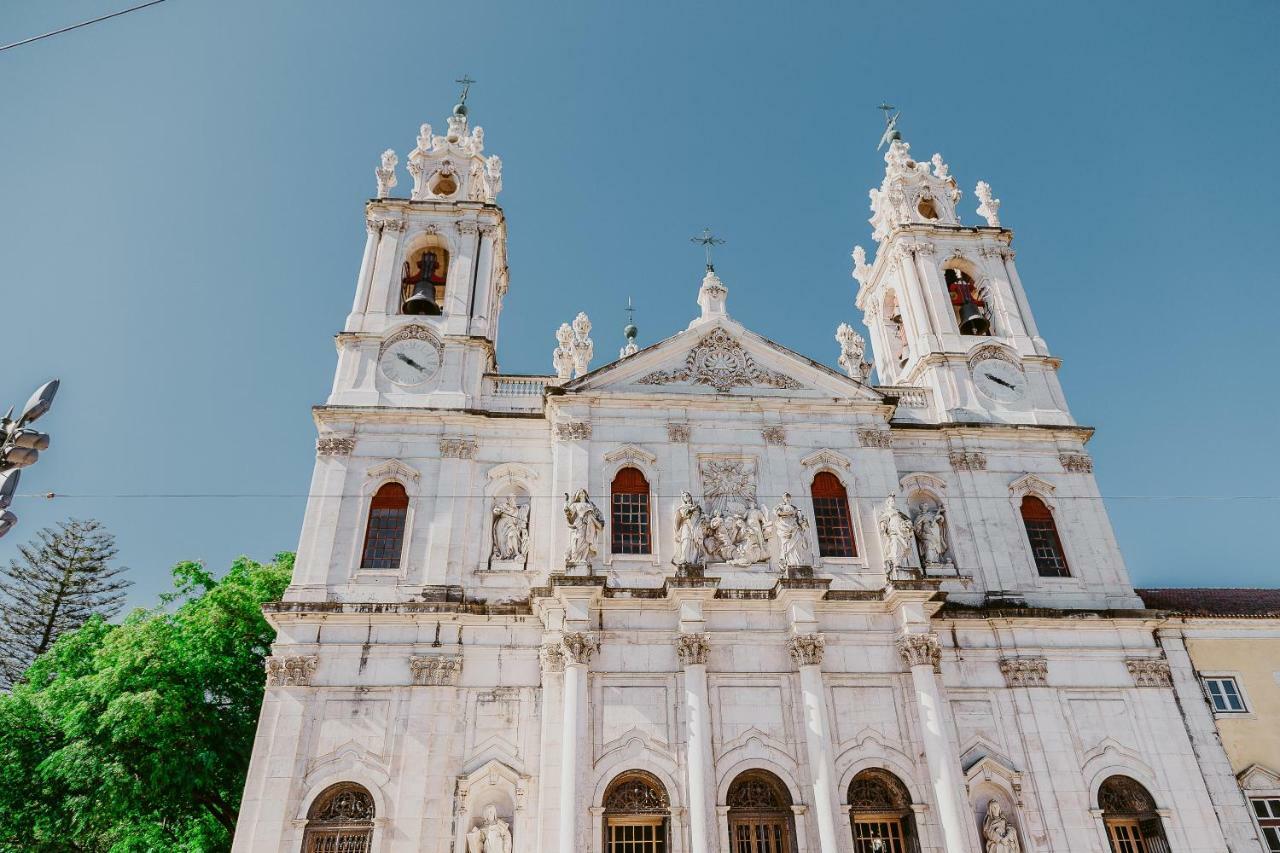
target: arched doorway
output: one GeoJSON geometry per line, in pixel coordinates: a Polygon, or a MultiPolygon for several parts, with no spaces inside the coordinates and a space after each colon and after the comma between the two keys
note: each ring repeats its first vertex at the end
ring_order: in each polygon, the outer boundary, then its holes
{"type": "Polygon", "coordinates": [[[731,784],[726,797],[731,853],[794,853],[796,849],[792,800],[786,786],[774,774],[761,770],[748,770],[737,776],[731,784]]]}
{"type": "Polygon", "coordinates": [[[629,771],[618,776],[609,786],[603,798],[604,816],[604,853],[666,853],[668,847],[670,804],[666,789],[659,780],[651,774],[641,771],[629,771]]]}
{"type": "Polygon", "coordinates": [[[1114,775],[1104,781],[1098,790],[1098,807],[1102,810],[1109,843],[1113,853],[1169,853],[1169,848],[1154,799],[1144,786],[1128,776],[1114,775]]]}
{"type": "Polygon", "coordinates": [[[354,783],[338,783],[327,788],[317,797],[309,809],[302,847],[303,853],[370,853],[375,810],[373,800],[366,788],[354,783]]]}
{"type": "Polygon", "coordinates": [[[857,774],[850,784],[849,801],[855,853],[915,853],[919,850],[910,794],[903,783],[892,773],[879,769],[868,769],[857,774]]]}

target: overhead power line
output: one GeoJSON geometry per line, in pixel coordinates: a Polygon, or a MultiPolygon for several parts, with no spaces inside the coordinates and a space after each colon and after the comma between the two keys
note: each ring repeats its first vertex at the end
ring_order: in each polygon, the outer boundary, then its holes
{"type": "MultiPolygon", "coordinates": [[[[46,492],[14,495],[15,497],[57,499],[156,499],[163,500],[186,499],[291,499],[314,498],[360,498],[369,496],[363,492],[347,493],[243,492],[183,493],[74,493],[46,492]]],[[[1054,495],[1053,501],[1203,501],[1207,502],[1250,501],[1267,502],[1280,501],[1280,495],[1084,495],[1076,496],[1054,495]]],[[[979,501],[994,501],[1008,503],[1008,495],[980,495],[959,497],[962,502],[979,501]]],[[[447,495],[453,499],[490,498],[488,494],[447,495]]],[[[539,494],[526,497],[544,499],[561,499],[561,494],[539,494]]],[[[657,499],[675,499],[680,495],[650,495],[657,499]]],[[[781,495],[761,495],[762,500],[780,499],[781,495]]]]}
{"type": "Polygon", "coordinates": [[[12,43],[0,46],[1,51],[28,44],[47,38],[64,33],[136,11],[165,2],[165,0],[148,0],[150,1],[126,9],[105,15],[12,43]]]}

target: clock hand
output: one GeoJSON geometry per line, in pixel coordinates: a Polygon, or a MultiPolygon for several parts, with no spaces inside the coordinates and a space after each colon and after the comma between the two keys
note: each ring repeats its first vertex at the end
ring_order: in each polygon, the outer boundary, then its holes
{"type": "Polygon", "coordinates": [[[401,353],[396,353],[397,357],[408,365],[421,372],[425,372],[425,368],[409,357],[401,353]]]}
{"type": "Polygon", "coordinates": [[[990,373],[983,374],[989,379],[1007,388],[1016,390],[1016,386],[990,373]]]}

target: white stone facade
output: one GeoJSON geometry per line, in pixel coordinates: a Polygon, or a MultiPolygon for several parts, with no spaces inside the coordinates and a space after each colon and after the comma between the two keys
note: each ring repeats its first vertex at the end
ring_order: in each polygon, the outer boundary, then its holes
{"type": "Polygon", "coordinates": [[[880,385],[869,384],[859,341],[841,333],[842,374],[744,329],[728,312],[728,286],[708,269],[689,329],[591,371],[580,324],[559,342],[558,375],[500,375],[493,354],[508,276],[499,171],[464,111],[407,157],[415,187],[412,200],[383,198],[394,184],[395,157],[383,157],[353,309],[338,340],[338,364],[330,400],[316,409],[317,459],[292,587],[268,615],[279,631],[234,850],[298,852],[317,796],[339,782],[360,785],[372,798],[370,851],[468,853],[485,825],[517,851],[606,851],[606,790],[620,775],[640,771],[664,789],[663,830],[670,853],[737,852],[731,786],[747,771],[766,771],[784,790],[793,853],[857,852],[851,789],[863,770],[892,772],[910,796],[903,818],[922,853],[989,851],[981,830],[990,802],[1000,803],[1021,851],[1108,851],[1100,788],[1110,776],[1127,775],[1150,792],[1170,851],[1256,850],[1259,843],[1217,819],[1232,792],[1206,784],[1155,631],[1161,621],[1134,594],[1084,449],[1092,430],[1073,423],[1055,374],[1059,364],[1038,334],[988,187],[984,226],[960,225],[955,184],[941,158],[916,165],[901,140],[891,143],[884,186],[875,195],[876,260],[854,255],[880,385]],[[622,469],[639,470],[648,485],[649,551],[615,554],[611,486],[622,469]],[[448,253],[440,315],[400,315],[402,266],[427,247],[448,253]],[[392,567],[363,568],[369,522],[386,483],[404,489],[404,535],[392,567]],[[824,557],[814,496],[818,475],[843,487],[856,555],[824,557]],[[1049,511],[1068,571],[1048,578],[1038,570],[1021,507],[1029,495],[1049,511]],[[988,335],[961,335],[948,293],[948,269],[963,270],[977,290],[988,335]],[[880,521],[888,496],[931,547],[903,548],[880,521]],[[582,489],[601,514],[603,531],[571,532],[565,508],[582,489]],[[679,510],[686,492],[704,516],[692,540],[679,510]],[[581,535],[594,536],[595,556],[565,562],[581,535]],[[457,178],[452,195],[433,194],[443,162],[457,178]],[[717,540],[708,530],[736,523],[742,538],[717,540]],[[497,526],[500,505],[518,528],[497,526]],[[920,516],[943,509],[924,533],[920,516]]]}

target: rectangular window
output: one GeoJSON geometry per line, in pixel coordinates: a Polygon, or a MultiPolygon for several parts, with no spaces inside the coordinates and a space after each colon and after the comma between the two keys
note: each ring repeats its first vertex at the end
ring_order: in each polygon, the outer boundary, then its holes
{"type": "Polygon", "coordinates": [[[847,498],[843,497],[825,497],[813,496],[815,524],[818,534],[820,556],[829,557],[856,557],[856,550],[847,498]]]}
{"type": "Polygon", "coordinates": [[[399,569],[404,537],[407,508],[385,508],[373,507],[370,512],[361,567],[369,569],[399,569]]]}
{"type": "Polygon", "coordinates": [[[666,853],[666,834],[664,822],[660,819],[655,820],[619,819],[613,818],[608,821],[606,840],[607,853],[666,853]]]}
{"type": "Polygon", "coordinates": [[[1257,798],[1250,801],[1262,834],[1267,853],[1280,853],[1280,798],[1257,798]]]}
{"type": "Polygon", "coordinates": [[[1058,535],[1052,519],[1028,519],[1023,520],[1040,577],[1069,577],[1070,573],[1062,551],[1058,535]]]}
{"type": "Polygon", "coordinates": [[[901,821],[895,818],[877,819],[856,818],[854,822],[854,839],[855,853],[906,853],[907,848],[905,844],[901,821]]]}
{"type": "Polygon", "coordinates": [[[642,493],[613,493],[612,500],[611,550],[615,554],[650,554],[649,509],[649,495],[646,491],[642,493]]]}
{"type": "Polygon", "coordinates": [[[1216,713],[1242,713],[1247,711],[1236,681],[1234,677],[1208,677],[1203,679],[1206,693],[1216,713]]]}

